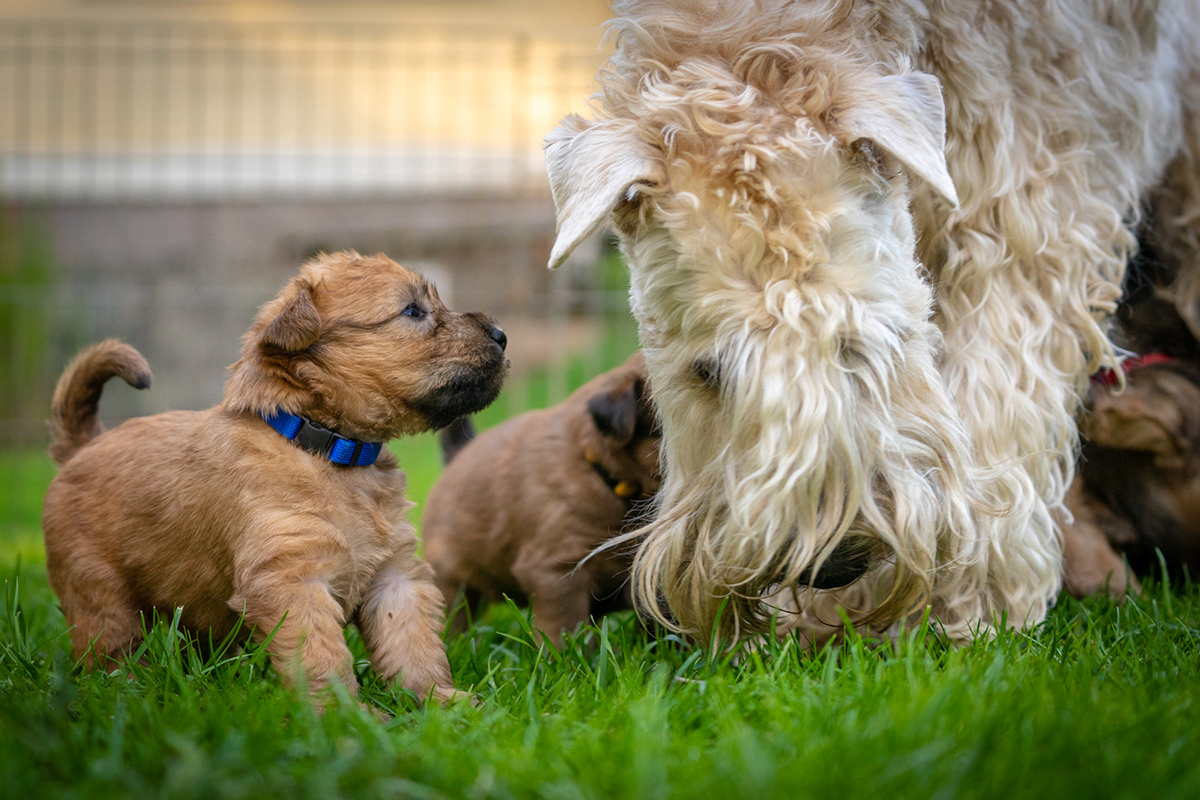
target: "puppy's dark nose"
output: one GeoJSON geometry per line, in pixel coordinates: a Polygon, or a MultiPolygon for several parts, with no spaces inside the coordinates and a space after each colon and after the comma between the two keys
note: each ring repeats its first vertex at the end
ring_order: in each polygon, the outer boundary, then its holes
{"type": "Polygon", "coordinates": [[[493,326],[488,332],[490,337],[497,343],[502,350],[506,350],[507,337],[502,329],[493,326]]]}

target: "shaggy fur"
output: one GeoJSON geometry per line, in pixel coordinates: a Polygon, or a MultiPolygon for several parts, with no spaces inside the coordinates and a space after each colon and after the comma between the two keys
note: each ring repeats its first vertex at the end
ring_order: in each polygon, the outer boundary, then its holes
{"type": "MultiPolygon", "coordinates": [[[[589,553],[622,530],[628,530],[637,508],[657,491],[659,435],[645,380],[645,364],[639,353],[622,366],[590,381],[554,408],[526,413],[482,434],[459,451],[428,497],[422,528],[426,555],[449,607],[463,591],[468,604],[477,614],[483,601],[496,602],[506,595],[519,603],[531,598],[535,624],[557,645],[564,629],[571,630],[589,617],[629,607],[628,580],[629,554],[607,551],[585,560],[589,553]]],[[[465,628],[466,615],[458,612],[452,620],[458,630],[465,628]]]]}
{"type": "Polygon", "coordinates": [[[617,2],[616,52],[602,77],[593,121],[569,116],[546,139],[547,162],[560,221],[551,266],[610,217],[632,270],[632,300],[664,433],[664,481],[657,518],[642,532],[633,585],[642,610],[693,636],[761,629],[772,609],[762,598],[793,586],[849,547],[871,558],[869,573],[840,592],[801,589],[802,624],[836,620],[839,605],[862,623],[884,629],[928,603],[951,636],[965,638],[1005,617],[1010,625],[1041,621],[1060,584],[1062,547],[1054,517],[1071,482],[1077,443],[1075,419],[1090,372],[1117,361],[1103,322],[1115,306],[1140,203],[1154,189],[1167,242],[1190,264],[1196,237],[1183,234],[1200,213],[1200,7],[1180,0],[1032,0],[1010,3],[900,0],[617,2]]]}
{"type": "Polygon", "coordinates": [[[342,628],[353,620],[361,632],[376,672],[425,697],[447,699],[455,695],[441,637],[443,610],[431,569],[415,556],[416,536],[406,519],[405,476],[386,447],[372,467],[341,467],[286,440],[258,415],[280,409],[306,417],[346,437],[376,441],[421,431],[487,405],[497,394],[507,367],[502,334],[488,316],[450,312],[422,277],[385,258],[343,253],[316,258],[262,312],[247,336],[220,405],[205,411],[177,411],[132,420],[103,433],[96,415],[101,386],[115,375],[142,389],[150,385],[149,367],[133,347],[111,340],[95,345],[68,366],[53,397],[54,456],[62,468],[46,492],[43,521],[50,583],[62,602],[76,657],[107,668],[137,644],[143,630],[143,615],[181,608],[183,624],[221,639],[237,628],[241,614],[258,640],[274,632],[267,649],[284,679],[305,678],[314,692],[336,678],[353,693],[357,684],[342,628]]]}

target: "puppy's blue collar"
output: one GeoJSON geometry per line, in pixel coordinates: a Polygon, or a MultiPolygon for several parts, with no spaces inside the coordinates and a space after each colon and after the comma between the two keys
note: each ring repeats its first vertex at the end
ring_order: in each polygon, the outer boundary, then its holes
{"type": "Polygon", "coordinates": [[[383,442],[366,442],[341,436],[307,419],[278,409],[274,414],[260,413],[261,417],[279,433],[305,450],[325,458],[336,464],[346,466],[369,466],[375,462],[383,446],[383,442]]]}

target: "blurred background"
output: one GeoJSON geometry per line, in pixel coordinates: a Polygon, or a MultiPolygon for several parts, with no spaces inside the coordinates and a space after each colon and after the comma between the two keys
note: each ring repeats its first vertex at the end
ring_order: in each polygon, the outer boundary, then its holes
{"type": "MultiPolygon", "coordinates": [[[[101,414],[110,425],[132,415],[208,407],[219,400],[226,372],[256,311],[313,252],[345,248],[386,254],[429,275],[451,307],[491,311],[508,333],[514,372],[504,395],[482,424],[561,399],[584,378],[618,363],[637,346],[628,310],[625,269],[601,234],[555,273],[545,269],[555,225],[540,141],[565,113],[584,111],[604,52],[600,26],[609,14],[604,0],[272,0],[0,0],[0,453],[0,488],[34,513],[51,470],[43,454],[49,401],[55,380],[73,353],[92,341],[116,335],[145,353],[156,375],[151,391],[138,393],[114,380],[106,389],[101,414]]],[[[437,455],[431,440],[415,445],[417,461],[437,455]]]]}

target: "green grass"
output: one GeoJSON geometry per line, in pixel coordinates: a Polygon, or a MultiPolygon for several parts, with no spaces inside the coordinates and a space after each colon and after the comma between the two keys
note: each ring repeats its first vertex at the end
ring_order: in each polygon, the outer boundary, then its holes
{"type": "MultiPolygon", "coordinates": [[[[418,709],[412,697],[372,678],[355,631],[347,633],[363,684],[361,699],[392,716],[386,723],[345,698],[319,716],[305,699],[284,688],[256,646],[202,656],[170,619],[153,624],[140,659],[111,674],[82,674],[73,664],[63,618],[47,585],[38,529],[41,494],[54,471],[43,453],[0,454],[0,783],[7,798],[324,798],[465,797],[471,798],[748,797],[753,798],[1200,797],[1200,586],[1148,582],[1145,595],[1119,607],[1104,599],[1061,602],[1038,629],[952,650],[929,628],[920,628],[891,645],[871,647],[857,638],[810,655],[785,635],[735,657],[713,657],[670,636],[647,634],[628,613],[614,616],[569,638],[561,652],[536,645],[524,611],[496,607],[448,649],[457,684],[475,691],[479,706],[418,709]]],[[[423,436],[392,443],[410,477],[410,495],[420,503],[441,468],[435,437],[423,436]]],[[[554,396],[547,376],[536,376],[482,416],[481,428],[554,396]]],[[[591,367],[617,364],[627,351],[615,346],[591,367]]],[[[576,363],[568,383],[576,386],[592,368],[576,363]]]]}
{"type": "Polygon", "coordinates": [[[42,497],[55,472],[54,464],[44,450],[22,451],[0,451],[0,567],[20,558],[26,562],[45,563],[40,524],[42,497]]]}
{"type": "MultiPolygon", "coordinates": [[[[561,652],[537,648],[524,615],[512,608],[494,611],[448,649],[457,682],[476,691],[480,706],[416,710],[411,697],[373,681],[360,660],[364,699],[394,715],[387,723],[345,701],[320,714],[280,684],[258,648],[201,659],[169,621],[153,627],[142,661],[112,674],[80,674],[72,667],[62,623],[40,567],[8,570],[0,634],[0,779],[8,797],[685,797],[1116,797],[1195,798],[1200,793],[1197,592],[1153,585],[1146,596],[1118,609],[1105,601],[1063,602],[1036,632],[950,650],[929,629],[920,629],[891,646],[870,649],[859,639],[808,656],[784,636],[736,659],[714,659],[671,638],[648,636],[628,614],[613,617],[569,640],[561,652]]],[[[352,649],[362,658],[362,646],[351,631],[352,649]]]]}

